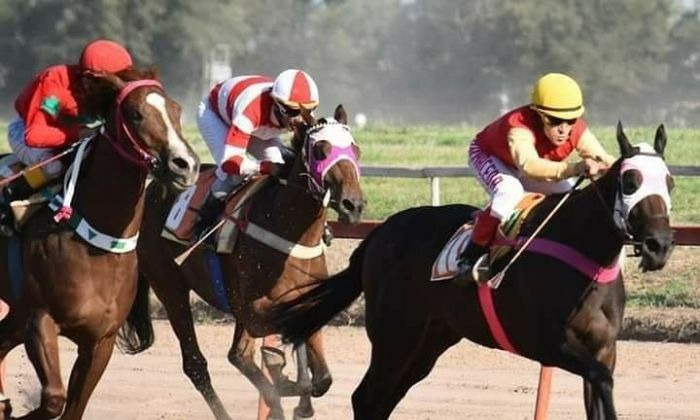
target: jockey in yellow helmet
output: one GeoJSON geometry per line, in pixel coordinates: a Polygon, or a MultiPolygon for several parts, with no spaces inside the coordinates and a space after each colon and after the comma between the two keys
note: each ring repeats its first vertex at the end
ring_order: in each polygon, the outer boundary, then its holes
{"type": "Polygon", "coordinates": [[[515,207],[526,192],[537,192],[547,194],[562,193],[572,189],[574,177],[581,174],[592,176],[604,171],[614,162],[615,158],[606,152],[591,131],[582,116],[585,110],[582,92],[577,82],[569,76],[559,73],[550,73],[541,77],[533,88],[530,104],[515,109],[498,118],[476,135],[469,146],[469,162],[477,179],[492,199],[490,203],[478,216],[468,245],[460,257],[460,273],[456,279],[461,282],[467,279],[483,280],[489,276],[488,270],[482,270],[484,275],[479,274],[482,264],[476,261],[486,261],[482,256],[486,255],[500,223],[511,215],[515,207]],[[577,152],[581,160],[574,162],[565,161],[573,152],[577,152]]]}

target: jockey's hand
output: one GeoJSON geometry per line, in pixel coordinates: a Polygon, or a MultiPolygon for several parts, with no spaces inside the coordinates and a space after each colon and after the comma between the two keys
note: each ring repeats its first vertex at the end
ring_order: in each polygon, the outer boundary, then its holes
{"type": "Polygon", "coordinates": [[[609,169],[607,165],[600,159],[588,158],[584,158],[584,160],[579,163],[580,167],[580,172],[578,173],[584,174],[589,178],[595,178],[602,175],[609,169]]]}
{"type": "Polygon", "coordinates": [[[283,164],[267,161],[261,161],[260,164],[260,173],[263,175],[269,175],[277,177],[280,177],[283,172],[284,168],[283,164]]]}

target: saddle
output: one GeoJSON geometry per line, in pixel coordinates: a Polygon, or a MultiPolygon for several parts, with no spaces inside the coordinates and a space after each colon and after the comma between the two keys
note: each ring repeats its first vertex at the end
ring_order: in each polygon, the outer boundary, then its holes
{"type": "MultiPolygon", "coordinates": [[[[14,218],[15,228],[18,232],[34,214],[48,203],[53,196],[60,190],[61,186],[59,182],[60,176],[45,186],[34,192],[25,198],[17,200],[13,200],[3,193],[2,195],[3,205],[8,207],[14,218]]],[[[22,172],[27,166],[17,159],[16,155],[12,154],[8,154],[0,157],[0,181],[13,177],[22,172]]],[[[42,171],[38,168],[23,175],[26,179],[31,179],[37,171],[42,171]]]]}
{"type": "MultiPolygon", "coordinates": [[[[195,227],[199,219],[199,212],[206,200],[211,186],[215,179],[215,166],[201,171],[197,183],[180,194],[172,206],[160,236],[169,240],[191,246],[197,239],[195,232],[195,227]]],[[[244,182],[233,191],[226,200],[226,204],[223,213],[215,220],[214,224],[218,223],[222,217],[227,217],[226,221],[216,234],[214,242],[217,253],[231,253],[235,244],[241,226],[245,224],[246,214],[252,202],[253,196],[268,184],[270,177],[262,176],[244,182]]]]}
{"type": "MultiPolygon", "coordinates": [[[[518,237],[524,221],[532,209],[546,197],[542,194],[529,193],[525,195],[509,218],[501,223],[489,252],[489,265],[492,266],[512,249],[512,245],[501,245],[501,243],[518,237]]],[[[458,274],[459,257],[467,246],[474,225],[470,222],[459,227],[445,245],[438,255],[432,266],[430,281],[438,281],[451,279],[458,274]]]]}

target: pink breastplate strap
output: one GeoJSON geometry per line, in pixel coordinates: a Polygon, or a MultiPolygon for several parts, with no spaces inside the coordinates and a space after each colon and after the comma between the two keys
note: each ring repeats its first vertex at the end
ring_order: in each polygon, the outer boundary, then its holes
{"type": "MultiPolygon", "coordinates": [[[[619,261],[615,261],[610,267],[603,267],[578,251],[571,247],[551,240],[536,238],[528,246],[527,251],[546,255],[557,259],[580,271],[594,282],[604,284],[609,283],[617,279],[620,272],[619,261]]],[[[515,354],[519,354],[508,338],[496,311],[493,300],[493,290],[486,284],[480,284],[478,288],[478,296],[481,308],[494,340],[502,349],[515,354]]],[[[496,240],[494,245],[505,245],[519,248],[528,238],[520,237],[516,240],[496,240]]]]}

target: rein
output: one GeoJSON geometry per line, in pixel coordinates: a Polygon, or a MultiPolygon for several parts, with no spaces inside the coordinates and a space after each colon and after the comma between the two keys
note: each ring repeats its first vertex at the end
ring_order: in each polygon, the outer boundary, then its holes
{"type": "Polygon", "coordinates": [[[121,106],[126,97],[137,88],[151,86],[163,89],[161,83],[155,80],[149,79],[127,82],[116,97],[115,115],[116,135],[111,137],[104,129],[102,133],[108,139],[110,143],[120,155],[129,161],[142,168],[149,170],[154,168],[157,163],[157,159],[145,150],[136,140],[126,124],[121,106]]]}

